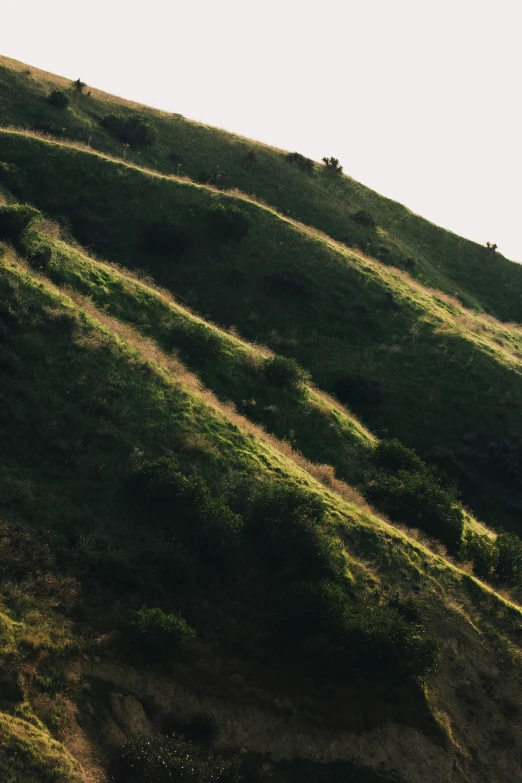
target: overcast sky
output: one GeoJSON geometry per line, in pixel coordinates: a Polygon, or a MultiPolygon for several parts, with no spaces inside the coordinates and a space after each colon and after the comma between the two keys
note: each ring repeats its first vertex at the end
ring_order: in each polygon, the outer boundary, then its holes
{"type": "Polygon", "coordinates": [[[137,3],[108,0],[76,3],[65,0],[26,0],[2,4],[0,19],[0,53],[113,93],[320,160],[324,156],[337,156],[350,176],[443,226],[481,243],[496,242],[505,256],[522,262],[522,155],[521,150],[522,0],[437,0],[323,0],[316,2],[277,0],[149,0],[137,3]]]}

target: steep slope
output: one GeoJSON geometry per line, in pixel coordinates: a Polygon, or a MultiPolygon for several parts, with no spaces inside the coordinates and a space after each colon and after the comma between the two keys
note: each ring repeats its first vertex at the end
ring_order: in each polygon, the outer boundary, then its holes
{"type": "MultiPolygon", "coordinates": [[[[1,359],[1,508],[5,521],[2,594],[9,623],[35,623],[35,600],[41,617],[33,633],[16,642],[19,652],[3,647],[3,661],[11,661],[11,690],[4,689],[6,722],[23,709],[27,721],[44,721],[68,743],[73,727],[63,716],[63,704],[75,703],[88,738],[108,764],[116,738],[140,728],[155,735],[165,721],[182,723],[202,709],[220,719],[225,729],[216,747],[229,753],[244,748],[253,760],[274,757],[278,780],[290,780],[295,768],[277,765],[278,758],[312,763],[303,779],[335,779],[334,760],[352,764],[339,770],[339,779],[421,781],[516,779],[520,772],[520,739],[512,724],[519,712],[511,696],[521,677],[517,642],[521,624],[520,609],[380,520],[324,488],[306,470],[198,389],[187,372],[158,353],[152,358],[141,338],[88,305],[87,311],[27,265],[5,244],[0,265],[1,359]],[[127,614],[143,604],[182,613],[198,633],[180,662],[155,657],[151,639],[143,649],[138,636],[128,636],[127,614]],[[36,635],[44,616],[53,632],[36,635]],[[30,553],[34,570],[21,579],[30,553]]],[[[201,751],[188,743],[193,763],[201,764],[201,751]]]]}
{"type": "Polygon", "coordinates": [[[379,434],[388,433],[435,461],[457,480],[466,502],[489,524],[519,529],[522,434],[518,409],[522,403],[521,365],[522,343],[520,330],[467,311],[457,302],[422,287],[396,271],[350,251],[335,242],[244,198],[217,193],[208,187],[154,174],[83,149],[12,132],[1,132],[2,183],[68,227],[74,237],[106,258],[144,271],[207,318],[229,327],[236,327],[245,338],[297,359],[320,388],[333,392],[379,434]]]}
{"type": "Polygon", "coordinates": [[[421,282],[456,296],[468,307],[478,307],[506,321],[522,321],[522,268],[498,254],[439,228],[394,202],[381,196],[346,176],[340,176],[322,166],[222,131],[192,122],[179,115],[170,115],[109,96],[89,86],[77,93],[68,81],[5,58],[0,58],[0,124],[33,129],[89,144],[96,148],[140,163],[168,174],[186,175],[196,181],[213,183],[225,189],[237,188],[267,202],[284,213],[325,232],[336,240],[361,249],[385,263],[405,269],[421,282]],[[138,111],[151,121],[155,136],[150,146],[124,145],[99,124],[109,113],[133,117],[138,111]],[[71,103],[67,109],[49,104],[48,95],[55,88],[65,91],[71,103]]]}

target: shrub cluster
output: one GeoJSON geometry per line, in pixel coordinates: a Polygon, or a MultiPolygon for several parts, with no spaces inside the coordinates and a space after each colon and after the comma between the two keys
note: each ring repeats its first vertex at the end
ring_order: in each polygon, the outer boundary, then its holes
{"type": "Polygon", "coordinates": [[[326,168],[336,173],[342,173],[343,168],[340,164],[338,159],[334,157],[323,157],[322,160],[326,168]]]}
{"type": "Polygon", "coordinates": [[[132,497],[150,517],[152,509],[155,520],[163,525],[169,525],[179,536],[182,544],[192,552],[205,567],[218,572],[227,571],[235,565],[241,540],[241,519],[230,508],[222,497],[214,498],[202,475],[196,474],[186,476],[180,470],[176,461],[166,456],[153,461],[140,460],[132,466],[129,484],[132,497]]]}
{"type": "Polygon", "coordinates": [[[185,331],[181,332],[177,331],[173,337],[172,342],[179,350],[181,357],[186,360],[192,365],[199,367],[207,364],[216,359],[220,352],[222,346],[221,341],[217,333],[213,330],[200,324],[196,324],[185,331]]]}
{"type": "MultiPolygon", "coordinates": [[[[279,597],[280,618],[291,639],[301,642],[311,634],[327,633],[329,640],[327,661],[322,654],[314,663],[322,668],[333,668],[340,677],[350,663],[370,667],[390,666],[409,674],[423,675],[433,667],[437,654],[437,644],[416,625],[408,623],[395,608],[355,604],[346,591],[344,548],[327,520],[324,501],[304,488],[271,481],[260,483],[244,482],[227,490],[227,496],[214,497],[204,479],[198,474],[184,475],[174,459],[163,457],[153,461],[138,459],[131,470],[130,485],[134,507],[145,509],[148,519],[160,525],[162,530],[173,529],[177,540],[203,564],[221,574],[242,566],[251,572],[255,569],[271,575],[270,592],[279,597]]],[[[139,619],[134,619],[134,632],[143,630],[148,640],[150,623],[162,640],[164,617],[155,610],[142,610],[139,619]]],[[[403,455],[382,451],[382,464],[416,464],[404,460],[403,455]]]]}
{"type": "Polygon", "coordinates": [[[215,203],[208,211],[206,217],[206,224],[207,232],[211,238],[220,241],[238,241],[244,238],[248,234],[251,223],[251,218],[247,211],[232,204],[220,203],[215,203]]]}
{"type": "Polygon", "coordinates": [[[118,783],[170,783],[174,780],[178,783],[240,783],[238,759],[225,758],[196,746],[177,735],[149,738],[138,735],[127,741],[121,748],[113,764],[113,779],[118,783]]]}
{"type": "Polygon", "coordinates": [[[370,228],[374,229],[376,227],[376,223],[369,213],[361,209],[350,216],[352,220],[360,225],[370,228]]]}
{"type": "Polygon", "coordinates": [[[10,164],[2,161],[0,161],[0,183],[10,190],[15,196],[22,196],[26,182],[26,175],[24,171],[14,164],[10,164]]]}
{"type": "Polygon", "coordinates": [[[72,86],[75,91],[81,94],[87,85],[79,78],[77,80],[73,81],[71,86],[72,86]]]}
{"type": "Polygon", "coordinates": [[[263,365],[265,375],[270,384],[278,388],[288,391],[295,392],[301,389],[303,385],[308,379],[308,375],[299,365],[294,359],[278,355],[265,359],[263,365]]]}
{"type": "Polygon", "coordinates": [[[314,168],[314,161],[296,152],[291,152],[293,153],[288,153],[285,157],[285,159],[289,164],[298,168],[302,171],[309,174],[313,172],[314,168]]]}
{"type": "Polygon", "coordinates": [[[186,650],[191,641],[195,638],[195,630],[178,614],[165,613],[159,608],[152,608],[142,607],[141,609],[130,613],[126,624],[126,635],[135,648],[149,657],[156,660],[165,661],[180,657],[186,650]]]}
{"type": "Polygon", "coordinates": [[[46,238],[39,233],[38,225],[43,219],[42,212],[27,204],[13,205],[0,206],[0,240],[9,241],[15,246],[17,250],[26,256],[33,266],[40,268],[46,268],[52,256],[52,250],[46,238]]]}
{"type": "Polygon", "coordinates": [[[289,620],[294,633],[303,639],[311,634],[327,634],[333,645],[329,652],[324,650],[322,655],[327,655],[329,665],[341,676],[356,669],[360,672],[369,669],[399,669],[416,676],[424,676],[435,669],[440,649],[440,642],[433,637],[426,635],[422,627],[416,624],[407,622],[397,609],[388,607],[354,603],[340,586],[330,581],[318,581],[294,586],[292,593],[292,614],[289,620]]]}
{"type": "Polygon", "coordinates": [[[18,245],[29,228],[35,224],[43,220],[43,216],[41,212],[28,204],[22,204],[18,205],[0,205],[0,239],[12,242],[16,245],[18,245]]]}
{"type": "Polygon", "coordinates": [[[485,535],[481,535],[468,531],[461,548],[459,555],[462,559],[471,561],[473,565],[473,571],[480,578],[499,582],[514,587],[522,587],[522,540],[514,532],[501,532],[495,540],[485,535]]]}
{"type": "Polygon", "coordinates": [[[60,109],[64,109],[68,107],[70,103],[70,99],[66,93],[60,90],[52,90],[47,99],[50,104],[55,107],[60,109]]]}
{"type": "Polygon", "coordinates": [[[140,149],[148,147],[152,145],[156,138],[156,131],[155,127],[149,118],[141,114],[135,114],[117,115],[112,113],[103,117],[100,122],[102,126],[113,136],[120,141],[136,149],[140,149]]]}
{"type": "Polygon", "coordinates": [[[264,486],[255,494],[250,512],[246,521],[247,546],[258,564],[262,563],[285,578],[298,580],[341,579],[344,571],[343,547],[329,534],[325,521],[325,506],[319,498],[297,487],[287,486],[273,482],[264,486]]]}
{"type": "Polygon", "coordinates": [[[397,440],[382,440],[375,449],[375,469],[367,479],[363,489],[366,498],[389,516],[392,520],[416,527],[445,544],[450,552],[456,552],[461,544],[464,521],[463,512],[457,504],[454,492],[442,485],[440,481],[414,452],[404,446],[397,440]]]}

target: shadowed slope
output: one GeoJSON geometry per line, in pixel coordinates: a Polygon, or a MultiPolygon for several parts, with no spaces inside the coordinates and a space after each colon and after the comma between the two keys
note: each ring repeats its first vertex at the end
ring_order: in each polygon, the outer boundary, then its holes
{"type": "Polygon", "coordinates": [[[109,259],[143,270],[214,323],[237,327],[243,336],[294,358],[311,373],[314,383],[334,393],[380,435],[386,431],[441,465],[459,481],[466,502],[491,524],[518,527],[521,502],[519,480],[522,451],[522,425],[517,411],[522,402],[521,366],[522,342],[520,330],[468,312],[457,303],[422,287],[396,271],[350,252],[329,239],[305,229],[252,202],[219,194],[209,188],[141,171],[90,152],[15,133],[1,133],[3,159],[11,167],[3,178],[19,195],[68,225],[74,236],[109,259]],[[216,205],[238,207],[248,218],[249,231],[241,240],[212,239],[208,223],[216,205]]]}

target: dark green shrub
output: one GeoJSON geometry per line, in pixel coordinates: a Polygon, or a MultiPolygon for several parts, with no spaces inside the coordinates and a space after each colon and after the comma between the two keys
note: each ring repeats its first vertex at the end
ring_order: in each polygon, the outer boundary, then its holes
{"type": "Polygon", "coordinates": [[[220,571],[224,567],[228,570],[234,566],[241,543],[242,519],[231,510],[222,498],[214,498],[203,478],[196,474],[187,477],[180,472],[177,463],[169,458],[163,457],[153,461],[139,461],[131,467],[128,486],[133,500],[147,515],[149,521],[155,521],[164,525],[168,523],[177,531],[184,545],[194,552],[205,566],[220,571]]]}
{"type": "Polygon", "coordinates": [[[156,136],[156,130],[151,120],[145,116],[140,114],[117,115],[112,113],[105,116],[101,119],[100,124],[113,136],[120,141],[136,149],[142,149],[150,146],[155,142],[156,136]]]}
{"type": "Polygon", "coordinates": [[[266,378],[272,385],[283,390],[295,392],[301,389],[308,379],[307,373],[302,369],[294,359],[277,355],[273,357],[265,359],[263,365],[266,378]]]}
{"type": "Polygon", "coordinates": [[[293,153],[288,153],[285,157],[285,159],[289,164],[298,168],[302,171],[309,174],[313,172],[314,168],[314,161],[296,152],[291,152],[293,153]]]}
{"type": "Polygon", "coordinates": [[[395,608],[354,604],[340,586],[327,581],[297,585],[290,592],[288,607],[287,628],[301,637],[317,634],[326,634],[332,643],[329,649],[321,648],[321,663],[327,669],[332,669],[337,675],[353,676],[353,671],[397,669],[415,676],[424,676],[435,668],[439,655],[440,641],[427,635],[421,626],[407,622],[395,608]]]}
{"type": "Polygon", "coordinates": [[[360,225],[370,228],[375,228],[376,224],[372,217],[364,210],[359,210],[350,216],[352,220],[360,225]]]}
{"type": "Polygon", "coordinates": [[[118,783],[184,783],[239,783],[240,779],[238,774],[239,762],[235,759],[226,759],[197,747],[176,735],[169,737],[151,737],[136,736],[126,742],[121,748],[113,766],[113,779],[118,783]]]}
{"type": "Polygon", "coordinates": [[[126,627],[126,634],[130,642],[141,652],[157,660],[166,661],[181,657],[195,636],[195,630],[178,614],[165,613],[159,608],[143,608],[129,614],[126,627]]]}
{"type": "Polygon", "coordinates": [[[165,220],[161,220],[151,224],[146,228],[143,236],[144,240],[144,247],[157,253],[175,255],[180,255],[186,251],[190,245],[193,239],[192,233],[188,227],[183,225],[165,220]]]}
{"type": "Polygon", "coordinates": [[[411,473],[402,469],[394,475],[380,469],[366,484],[363,489],[365,497],[388,515],[391,520],[416,527],[445,544],[450,552],[456,552],[460,546],[464,523],[463,512],[455,503],[453,497],[439,485],[436,479],[428,473],[411,473]]]}
{"type": "Polygon", "coordinates": [[[60,109],[64,109],[68,107],[70,103],[70,99],[67,94],[60,90],[52,90],[47,99],[50,104],[55,107],[60,109]]]}
{"type": "Polygon", "coordinates": [[[222,173],[218,170],[215,171],[202,171],[196,176],[196,181],[202,184],[211,185],[219,189],[222,178],[222,173]]]}
{"type": "Polygon", "coordinates": [[[83,83],[79,77],[78,79],[72,82],[72,86],[75,91],[81,94],[86,86],[84,82],[83,83]]]}
{"type": "Polygon", "coordinates": [[[512,586],[517,586],[522,584],[522,540],[515,533],[505,532],[498,535],[496,542],[497,557],[496,570],[496,575],[498,580],[512,586]]]}
{"type": "Polygon", "coordinates": [[[42,212],[27,204],[0,206],[0,239],[6,241],[18,243],[28,228],[43,220],[42,212]]]}
{"type": "Polygon", "coordinates": [[[398,439],[383,439],[377,444],[374,454],[374,460],[377,467],[388,471],[395,472],[402,470],[406,470],[412,472],[423,472],[427,469],[425,464],[418,456],[415,451],[406,447],[398,439]]]}
{"type": "Polygon", "coordinates": [[[486,535],[480,535],[467,531],[460,550],[459,551],[459,559],[467,561],[471,561],[473,565],[473,571],[480,579],[491,579],[496,571],[498,556],[496,542],[492,540],[486,535]]]}
{"type": "Polygon", "coordinates": [[[206,220],[207,232],[214,239],[221,241],[238,241],[244,238],[249,232],[251,221],[250,215],[244,210],[232,204],[216,203],[207,212],[206,220]]]}
{"type": "Polygon", "coordinates": [[[25,186],[27,178],[25,172],[16,165],[0,161],[0,183],[10,190],[15,196],[21,196],[25,186]]]}
{"type": "Polygon", "coordinates": [[[326,168],[336,173],[342,173],[343,168],[340,164],[338,159],[334,157],[323,157],[322,160],[326,168]]]}
{"type": "Polygon", "coordinates": [[[258,158],[257,153],[253,150],[249,150],[246,155],[245,158],[245,163],[248,164],[252,164],[257,162],[258,158]]]}
{"type": "Polygon", "coordinates": [[[275,483],[262,486],[254,496],[247,522],[246,533],[250,550],[257,564],[262,562],[287,578],[302,580],[341,579],[344,573],[344,562],[342,546],[331,535],[328,527],[325,523],[325,508],[321,500],[314,495],[298,488],[275,483]]]}
{"type": "Polygon", "coordinates": [[[221,341],[217,333],[208,327],[197,325],[184,332],[178,332],[173,335],[171,348],[177,347],[182,358],[186,359],[193,365],[201,366],[215,360],[219,355],[221,351],[221,341]]]}

